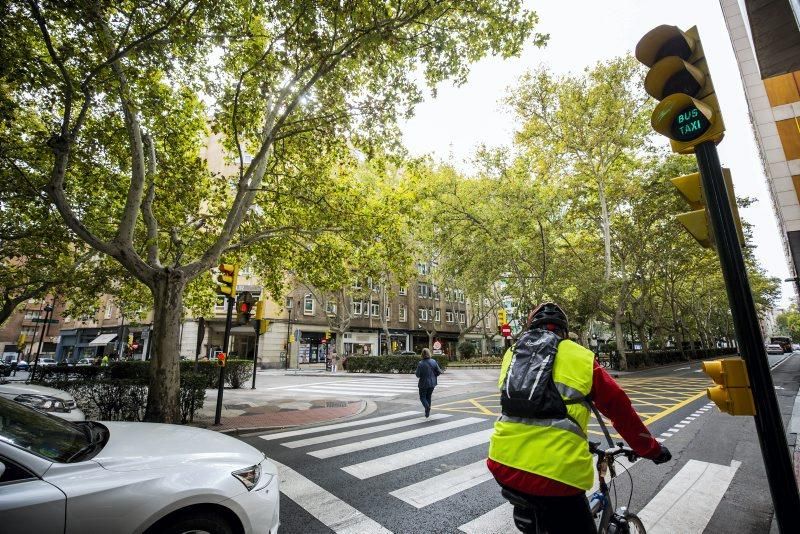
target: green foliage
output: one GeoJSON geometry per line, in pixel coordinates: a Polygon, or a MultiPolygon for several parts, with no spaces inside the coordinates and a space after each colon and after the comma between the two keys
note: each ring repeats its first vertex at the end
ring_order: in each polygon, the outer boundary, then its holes
{"type": "Polygon", "coordinates": [[[449,365],[452,367],[467,366],[465,367],[474,366],[484,366],[482,365],[491,366],[499,366],[502,364],[503,356],[476,356],[469,359],[459,362],[451,362],[449,365]]]}
{"type": "Polygon", "coordinates": [[[477,354],[477,349],[474,344],[470,342],[464,341],[459,344],[457,348],[458,354],[463,358],[474,358],[477,354]]]}
{"type": "Polygon", "coordinates": [[[800,313],[793,307],[788,310],[780,314],[776,318],[776,323],[779,329],[779,333],[789,337],[793,340],[800,340],[800,313]]]}
{"type": "Polygon", "coordinates": [[[686,350],[684,353],[678,350],[639,352],[629,352],[627,355],[627,361],[629,368],[638,369],[655,366],[667,365],[673,363],[678,363],[690,360],[696,360],[726,356],[737,354],[737,349],[729,348],[711,348],[705,349],[686,350]]]}
{"type": "MultiPolygon", "coordinates": [[[[347,358],[346,368],[348,372],[357,373],[414,374],[421,359],[418,356],[407,356],[352,356],[347,358]]],[[[442,369],[447,369],[447,360],[437,360],[437,362],[442,369]]]]}

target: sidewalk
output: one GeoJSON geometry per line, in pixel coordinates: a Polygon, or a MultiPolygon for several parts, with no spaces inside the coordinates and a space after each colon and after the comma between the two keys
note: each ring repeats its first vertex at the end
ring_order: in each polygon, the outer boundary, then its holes
{"type": "Polygon", "coordinates": [[[297,400],[290,397],[281,399],[262,395],[259,391],[248,389],[225,390],[220,425],[213,425],[215,415],[217,390],[208,390],[203,408],[195,414],[193,425],[226,433],[235,433],[254,432],[333,421],[359,415],[366,411],[375,409],[374,404],[364,400],[319,399],[311,400],[297,400]]]}

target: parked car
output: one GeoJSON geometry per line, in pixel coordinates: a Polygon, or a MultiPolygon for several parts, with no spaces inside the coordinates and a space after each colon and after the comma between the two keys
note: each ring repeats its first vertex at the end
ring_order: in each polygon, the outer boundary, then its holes
{"type": "Polygon", "coordinates": [[[27,361],[23,360],[19,360],[17,363],[17,370],[20,371],[28,371],[29,369],[29,364],[27,361]]]}
{"type": "Polygon", "coordinates": [[[784,348],[782,345],[778,344],[768,344],[766,348],[767,355],[768,354],[774,354],[772,355],[778,354],[776,355],[784,354],[784,348]]]}
{"type": "Polygon", "coordinates": [[[85,414],[78,408],[75,399],[67,392],[62,390],[34,384],[27,384],[23,382],[0,382],[0,396],[26,405],[41,411],[46,412],[69,421],[85,421],[85,414]]]}
{"type": "Polygon", "coordinates": [[[41,356],[38,360],[38,365],[41,366],[45,367],[54,366],[58,364],[53,358],[41,358],[41,356]]]}
{"type": "Polygon", "coordinates": [[[237,439],[212,431],[176,425],[116,422],[92,422],[70,423],[0,397],[0,511],[4,533],[11,534],[37,532],[123,532],[173,533],[194,532],[228,533],[239,532],[276,533],[279,525],[279,478],[276,466],[255,448],[237,439]]]}
{"type": "Polygon", "coordinates": [[[89,366],[94,365],[94,360],[90,358],[81,358],[81,359],[77,361],[75,365],[78,366],[89,366]]]}

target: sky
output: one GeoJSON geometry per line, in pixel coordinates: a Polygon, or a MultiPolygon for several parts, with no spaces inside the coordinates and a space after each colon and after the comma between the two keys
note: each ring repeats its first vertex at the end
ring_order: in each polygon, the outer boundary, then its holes
{"type": "MultiPolygon", "coordinates": [[[[526,2],[541,18],[536,31],[550,34],[548,45],[542,49],[528,45],[520,57],[507,60],[487,58],[473,65],[468,81],[459,88],[447,83],[439,85],[437,98],[429,97],[417,107],[414,117],[401,125],[406,146],[413,155],[432,155],[436,160],[450,162],[463,169],[469,169],[468,163],[480,143],[494,146],[510,144],[514,130],[513,118],[499,103],[508,90],[523,73],[540,65],[546,65],[556,72],[579,72],[597,62],[618,56],[631,54],[639,39],[651,29],[661,24],[675,25],[683,29],[697,25],[703,43],[726,126],[726,136],[718,146],[722,165],[730,168],[737,196],[758,199],[752,206],[740,210],[741,217],[753,224],[756,257],[769,274],[782,280],[790,276],[747,108],[742,82],[718,0],[675,0],[668,2],[626,0],[600,1],[578,0],[569,1],[540,0],[526,2]]],[[[781,307],[793,301],[794,295],[791,283],[782,282],[781,307]]]]}

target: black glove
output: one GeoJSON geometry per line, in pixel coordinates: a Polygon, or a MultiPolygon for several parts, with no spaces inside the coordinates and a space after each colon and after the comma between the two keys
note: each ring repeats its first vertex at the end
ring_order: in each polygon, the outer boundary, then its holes
{"type": "Polygon", "coordinates": [[[670,452],[666,446],[661,445],[661,449],[658,456],[652,460],[656,464],[660,464],[665,463],[671,460],[672,456],[670,452]]]}

